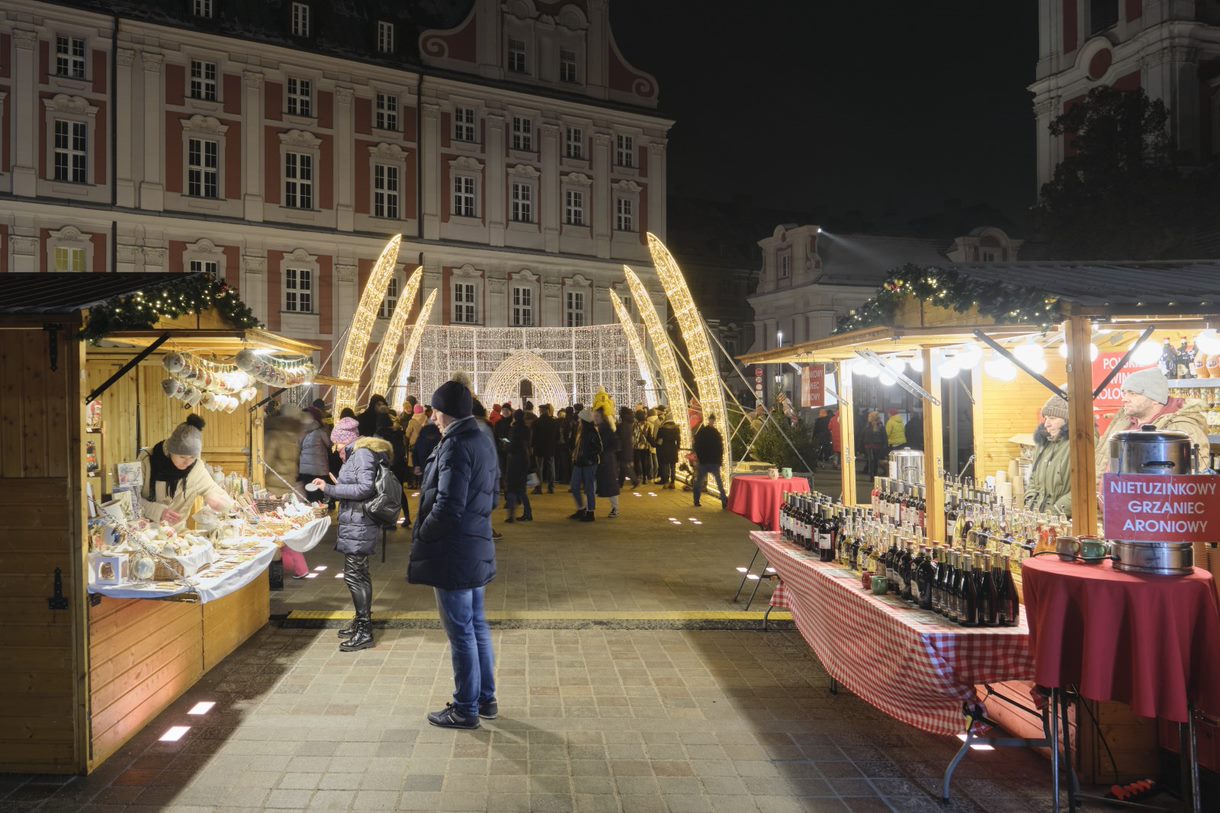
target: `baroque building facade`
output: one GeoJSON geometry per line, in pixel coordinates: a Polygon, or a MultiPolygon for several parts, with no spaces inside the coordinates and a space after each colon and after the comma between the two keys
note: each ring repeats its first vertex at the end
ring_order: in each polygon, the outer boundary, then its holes
{"type": "Polygon", "coordinates": [[[478,0],[414,5],[375,0],[348,3],[212,0],[47,2],[10,0],[0,16],[0,272],[204,271],[229,281],[270,329],[319,344],[324,360],[337,348],[376,257],[391,234],[404,234],[399,271],[381,315],[387,319],[409,271],[424,266],[423,295],[440,290],[431,321],[442,324],[561,327],[615,323],[609,290],[630,300],[621,265],[641,273],[660,312],[666,308],[648,253],[646,232],[665,237],[667,132],[672,122],[657,114],[658,83],[622,57],[610,30],[608,0],[478,0]]]}

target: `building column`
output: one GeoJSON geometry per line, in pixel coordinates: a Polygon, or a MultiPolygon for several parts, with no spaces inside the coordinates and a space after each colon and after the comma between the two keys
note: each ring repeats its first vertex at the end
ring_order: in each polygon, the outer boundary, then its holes
{"type": "Polygon", "coordinates": [[[136,193],[133,175],[133,157],[136,151],[137,135],[135,128],[133,102],[135,95],[132,71],[136,53],[130,48],[119,48],[116,57],[116,84],[113,95],[117,128],[116,163],[115,170],[116,200],[119,207],[134,207],[136,203],[136,193]]]}
{"type": "Polygon", "coordinates": [[[422,200],[418,202],[422,214],[423,238],[427,240],[439,239],[441,193],[440,188],[440,129],[441,117],[439,105],[434,102],[422,102],[420,137],[423,149],[420,158],[422,177],[422,200]]]}
{"type": "Polygon", "coordinates": [[[506,151],[505,134],[506,122],[504,114],[489,112],[485,117],[487,138],[486,151],[487,160],[484,176],[484,190],[485,212],[489,229],[489,237],[490,245],[499,247],[505,245],[506,219],[506,151]]]}
{"type": "Polygon", "coordinates": [[[37,193],[37,142],[40,130],[39,123],[43,113],[37,103],[38,86],[36,56],[38,37],[36,31],[24,29],[14,29],[12,33],[14,51],[12,60],[13,80],[11,95],[12,136],[14,140],[12,175],[12,187],[14,195],[34,197],[37,193]]]}
{"type": "MultiPolygon", "coordinates": [[[[335,260],[333,293],[334,299],[334,324],[332,325],[333,335],[339,336],[345,327],[351,323],[359,299],[358,280],[358,263],[349,257],[335,260]]],[[[342,352],[336,348],[334,359],[342,359],[342,352]]]]}
{"type": "Polygon", "coordinates": [[[266,285],[267,273],[267,259],[265,253],[250,253],[253,247],[248,247],[242,257],[240,275],[240,288],[242,299],[251,309],[259,320],[265,323],[268,321],[269,309],[266,285]]]}
{"type": "Polygon", "coordinates": [[[263,119],[263,95],[264,75],[256,71],[243,71],[242,148],[243,207],[245,220],[261,222],[263,218],[264,191],[263,187],[264,167],[263,138],[264,134],[263,119]]]}
{"type": "Polygon", "coordinates": [[[591,170],[593,175],[593,183],[588,204],[593,208],[591,215],[592,233],[596,257],[603,258],[610,258],[611,222],[611,209],[613,205],[610,189],[611,163],[611,136],[609,132],[599,130],[592,134],[591,170]]]}
{"type": "Polygon", "coordinates": [[[559,252],[560,218],[562,206],[561,182],[559,164],[559,147],[560,129],[557,123],[547,122],[540,125],[540,157],[542,165],[542,175],[539,181],[539,206],[541,214],[540,222],[543,236],[544,250],[549,253],[559,252]]]}
{"type": "Polygon", "coordinates": [[[164,187],[163,178],[164,158],[163,73],[164,55],[144,51],[142,55],[144,87],[144,133],[143,142],[144,166],[143,179],[140,185],[140,207],[147,210],[160,211],[164,210],[164,187]]]}
{"type": "Polygon", "coordinates": [[[666,141],[652,141],[647,145],[648,157],[648,184],[647,188],[648,202],[648,221],[645,225],[646,229],[656,235],[662,240],[666,240],[666,203],[667,189],[666,166],[666,141]]]}
{"type": "MultiPolygon", "coordinates": [[[[354,127],[353,88],[345,86],[335,86],[335,119],[334,123],[335,177],[337,226],[340,231],[351,232],[354,228],[354,208],[353,204],[355,176],[353,163],[354,155],[354,127]]],[[[367,160],[367,152],[365,156],[355,156],[355,160],[367,160]]]]}

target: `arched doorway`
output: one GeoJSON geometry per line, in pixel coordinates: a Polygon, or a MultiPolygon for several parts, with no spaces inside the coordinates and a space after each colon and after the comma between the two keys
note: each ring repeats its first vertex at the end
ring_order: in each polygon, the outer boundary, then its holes
{"type": "Polygon", "coordinates": [[[557,408],[567,404],[569,397],[563,382],[550,363],[534,352],[520,351],[506,358],[492,374],[480,395],[486,403],[503,403],[507,401],[517,404],[528,398],[537,404],[550,403],[557,408]]]}

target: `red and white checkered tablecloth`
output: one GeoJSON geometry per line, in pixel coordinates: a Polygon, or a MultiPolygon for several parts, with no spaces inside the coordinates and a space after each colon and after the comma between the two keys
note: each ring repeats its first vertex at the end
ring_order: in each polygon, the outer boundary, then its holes
{"type": "Polygon", "coordinates": [[[937,734],[954,735],[965,730],[963,703],[977,701],[976,685],[1011,680],[1033,680],[1034,666],[1024,614],[1018,627],[966,628],[889,596],[873,596],[862,589],[859,576],[837,565],[819,562],[815,555],[783,541],[779,533],[755,531],[749,535],[781,578],[780,605],[773,594],[772,605],[790,608],[799,631],[832,677],[859,697],[889,715],[916,728],[937,734]]]}

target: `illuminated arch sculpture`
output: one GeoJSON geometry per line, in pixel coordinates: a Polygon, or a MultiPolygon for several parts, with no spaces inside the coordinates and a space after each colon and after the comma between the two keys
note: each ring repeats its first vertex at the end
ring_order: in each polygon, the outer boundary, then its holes
{"type": "Polygon", "coordinates": [[[334,409],[337,414],[345,408],[354,408],[370,336],[395,267],[402,235],[398,233],[389,240],[375,264],[363,291],[350,326],[338,377],[354,383],[338,386],[334,409]]]}
{"type": "Polygon", "coordinates": [[[691,448],[692,438],[689,420],[686,415],[686,400],[676,354],[671,344],[646,288],[631,268],[623,265],[624,273],[633,297],[639,308],[648,334],[652,339],[660,369],[663,386],[671,415],[679,427],[681,434],[681,447],[687,449],[691,448]]]}
{"type": "Polygon", "coordinates": [[[420,344],[437,296],[438,290],[434,289],[429,295],[424,303],[418,318],[407,339],[403,354],[398,379],[399,385],[398,390],[399,410],[405,408],[412,362],[420,344]]]}
{"type": "Polygon", "coordinates": [[[398,356],[398,348],[404,336],[410,311],[412,307],[422,278],[423,268],[419,265],[408,279],[405,288],[397,302],[379,348],[374,373],[371,379],[371,392],[383,394],[390,400],[387,390],[390,380],[393,365],[398,356]]]}
{"type": "MultiPolygon", "coordinates": [[[[703,416],[713,415],[717,416],[722,434],[727,437],[728,426],[722,381],[702,318],[693,300],[679,266],[661,240],[649,231],[647,236],[650,252],[659,277],[681,331],[690,364],[694,374],[697,395],[703,416]]],[[[727,489],[730,480],[732,465],[729,444],[725,444],[725,453],[722,459],[722,477],[727,489]]]]}
{"type": "Polygon", "coordinates": [[[534,383],[534,395],[530,398],[535,404],[549,403],[557,407],[567,402],[565,385],[551,365],[539,355],[528,351],[520,351],[506,358],[492,374],[480,395],[491,403],[518,403],[522,400],[518,390],[519,382],[524,379],[534,383]]]}
{"type": "Polygon", "coordinates": [[[656,407],[657,399],[649,362],[644,350],[643,344],[627,310],[615,291],[611,289],[609,293],[615,311],[623,328],[633,355],[636,360],[639,371],[644,384],[645,402],[648,407],[656,407]]]}

